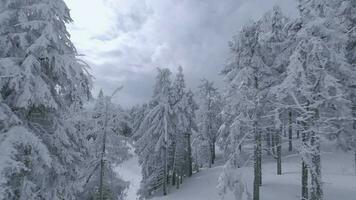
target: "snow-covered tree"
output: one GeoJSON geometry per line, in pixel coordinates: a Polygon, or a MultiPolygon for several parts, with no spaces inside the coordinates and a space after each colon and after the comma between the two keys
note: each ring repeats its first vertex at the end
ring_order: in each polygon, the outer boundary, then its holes
{"type": "Polygon", "coordinates": [[[129,114],[131,119],[132,129],[132,137],[134,141],[136,141],[142,136],[140,135],[136,135],[137,131],[139,128],[144,118],[147,113],[148,109],[148,105],[146,104],[142,104],[144,105],[137,105],[131,108],[129,114]]]}
{"type": "MultiPolygon", "coordinates": [[[[183,71],[183,69],[181,66],[178,68],[178,72],[172,86],[172,105],[174,110],[175,116],[175,123],[176,131],[173,142],[174,148],[174,161],[172,183],[175,184],[175,178],[176,174],[179,179],[182,179],[183,176],[192,176],[192,163],[191,140],[191,136],[193,131],[197,129],[195,118],[195,110],[197,109],[197,105],[194,100],[192,92],[187,92],[186,89],[183,71]]],[[[177,187],[179,187],[179,182],[177,179],[177,187]]]]}
{"type": "Polygon", "coordinates": [[[136,134],[141,135],[140,139],[136,142],[136,150],[139,156],[139,161],[142,167],[142,175],[143,177],[140,192],[141,196],[147,196],[160,188],[164,189],[162,194],[167,195],[167,181],[169,174],[168,174],[173,165],[170,153],[172,149],[173,140],[176,129],[173,110],[171,104],[171,82],[170,77],[171,73],[169,69],[158,69],[158,74],[156,78],[156,82],[152,99],[150,103],[150,109],[145,116],[136,134]]]}
{"type": "Polygon", "coordinates": [[[197,159],[206,158],[206,162],[200,164],[208,165],[210,168],[215,160],[215,148],[217,140],[218,134],[218,130],[221,124],[221,119],[220,115],[222,102],[220,94],[217,88],[215,87],[213,82],[203,79],[199,88],[198,96],[199,108],[197,112],[197,124],[199,129],[194,138],[195,143],[196,147],[201,153],[197,159]]]}
{"type": "Polygon", "coordinates": [[[99,95],[93,104],[86,105],[83,111],[75,115],[70,119],[78,134],[83,135],[87,142],[87,148],[86,161],[82,163],[83,170],[82,177],[85,181],[84,190],[79,199],[100,199],[101,195],[105,199],[124,199],[124,191],[129,184],[118,178],[113,169],[118,164],[128,158],[128,146],[126,145],[127,137],[125,131],[127,126],[126,115],[119,106],[111,103],[111,97],[105,96],[101,90],[99,95]]]}
{"type": "Polygon", "coordinates": [[[222,113],[224,123],[222,125],[219,130],[220,134],[219,143],[223,148],[228,165],[227,166],[241,167],[241,157],[248,157],[243,155],[250,152],[246,152],[240,147],[245,143],[253,142],[254,146],[254,175],[255,173],[253,199],[259,199],[259,187],[262,183],[261,165],[262,151],[265,150],[277,158],[278,163],[277,173],[281,174],[281,135],[280,128],[281,124],[279,119],[280,111],[276,110],[277,105],[270,93],[271,88],[275,85],[279,84],[280,78],[284,71],[288,62],[288,55],[286,49],[290,45],[286,40],[287,34],[284,29],[289,20],[284,17],[279,7],[275,7],[273,10],[267,13],[258,21],[244,26],[237,36],[235,36],[230,44],[231,53],[231,57],[228,63],[222,71],[226,84],[224,96],[225,101],[222,113]],[[267,143],[270,148],[265,148],[262,143],[262,136],[268,136],[267,143]],[[272,138],[274,145],[272,148],[272,138]],[[274,146],[276,150],[273,154],[274,146]]]}
{"type": "Polygon", "coordinates": [[[77,194],[82,191],[82,182],[78,178],[81,170],[80,165],[85,158],[82,150],[85,149],[81,136],[71,131],[70,126],[65,119],[67,112],[75,107],[77,110],[90,96],[91,81],[86,70],[86,65],[76,58],[76,51],[70,40],[65,24],[71,21],[69,10],[62,0],[55,1],[47,0],[5,0],[0,2],[0,77],[1,107],[6,114],[2,114],[9,129],[2,129],[1,149],[7,149],[0,161],[8,163],[1,168],[1,184],[0,199],[76,199],[77,194]]]}
{"type": "Polygon", "coordinates": [[[297,120],[301,122],[302,136],[302,145],[300,150],[303,161],[302,166],[302,198],[308,199],[308,177],[307,170],[309,169],[311,175],[310,198],[314,200],[318,200],[323,198],[321,174],[320,147],[320,138],[339,131],[340,120],[350,115],[350,109],[346,94],[346,89],[342,79],[347,78],[347,73],[352,73],[345,60],[343,48],[344,44],[342,35],[334,21],[334,17],[332,13],[336,13],[330,1],[307,0],[298,2],[301,15],[300,20],[303,24],[294,36],[290,38],[295,43],[285,75],[283,82],[274,88],[276,96],[279,100],[283,99],[285,104],[288,98],[293,101],[288,101],[289,107],[293,107],[299,114],[297,120]]]}

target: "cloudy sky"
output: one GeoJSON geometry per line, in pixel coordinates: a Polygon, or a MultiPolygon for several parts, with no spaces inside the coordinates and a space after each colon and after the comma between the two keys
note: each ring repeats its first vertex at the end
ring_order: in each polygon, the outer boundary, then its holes
{"type": "Polygon", "coordinates": [[[124,88],[114,101],[126,107],[147,101],[151,96],[152,88],[157,67],[168,67],[174,72],[180,64],[184,69],[189,87],[195,89],[201,78],[207,78],[215,81],[221,86],[221,78],[218,73],[222,68],[228,55],[228,41],[240,29],[242,25],[250,20],[256,19],[275,5],[279,5],[288,16],[296,16],[296,0],[65,0],[70,9],[74,23],[68,26],[72,39],[83,59],[93,67],[91,73],[95,76],[93,94],[96,95],[99,89],[103,88],[104,92],[110,93],[117,87],[123,84],[124,88]]]}

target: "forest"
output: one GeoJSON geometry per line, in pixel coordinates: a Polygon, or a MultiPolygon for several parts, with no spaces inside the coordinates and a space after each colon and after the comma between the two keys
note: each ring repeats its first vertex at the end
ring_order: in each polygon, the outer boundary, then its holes
{"type": "Polygon", "coordinates": [[[231,38],[227,38],[228,59],[218,72],[224,86],[217,85],[215,81],[201,77],[198,87],[191,87],[186,78],[186,66],[160,66],[156,68],[151,97],[147,102],[127,108],[115,103],[125,85],[118,86],[112,93],[102,89],[97,96],[92,92],[95,77],[91,73],[91,67],[79,54],[71,39],[67,26],[72,20],[69,9],[63,0],[0,0],[0,200],[133,200],[137,199],[170,200],[276,200],[353,200],[356,192],[356,0],[298,0],[298,17],[292,19],[277,5],[257,19],[247,23],[231,38]]]}

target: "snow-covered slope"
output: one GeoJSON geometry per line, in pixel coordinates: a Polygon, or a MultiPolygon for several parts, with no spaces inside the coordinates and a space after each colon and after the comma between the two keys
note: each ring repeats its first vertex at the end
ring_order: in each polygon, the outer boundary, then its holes
{"type": "Polygon", "coordinates": [[[138,199],[137,192],[140,186],[141,178],[141,169],[138,162],[138,158],[136,154],[134,153],[134,149],[131,144],[130,146],[129,144],[130,150],[129,148],[129,152],[132,156],[131,158],[119,165],[115,168],[115,171],[119,177],[120,177],[124,180],[130,182],[129,188],[126,192],[127,196],[126,199],[129,200],[136,200],[138,199]]]}
{"type": "MultiPolygon", "coordinates": [[[[340,151],[336,151],[333,146],[329,146],[323,151],[322,160],[323,176],[325,200],[355,200],[356,194],[356,176],[353,167],[353,154],[340,151]]],[[[276,163],[271,159],[265,157],[263,165],[263,185],[261,188],[261,200],[274,200],[278,199],[285,200],[300,200],[301,187],[300,168],[300,158],[296,155],[288,155],[283,158],[283,175],[279,176],[276,175],[276,163]]],[[[154,197],[153,200],[219,200],[218,190],[216,188],[218,178],[223,169],[221,160],[215,166],[209,169],[202,169],[199,173],[195,174],[190,178],[185,179],[179,190],[174,188],[170,188],[168,196],[162,196],[154,197]]],[[[140,169],[137,163],[137,158],[134,157],[117,168],[124,180],[130,181],[132,185],[128,192],[128,196],[127,200],[136,200],[135,193],[139,186],[140,176],[140,169]]],[[[253,169],[251,166],[242,168],[244,178],[248,181],[247,185],[252,189],[253,169]]],[[[223,200],[235,200],[231,194],[226,194],[223,200]]]]}

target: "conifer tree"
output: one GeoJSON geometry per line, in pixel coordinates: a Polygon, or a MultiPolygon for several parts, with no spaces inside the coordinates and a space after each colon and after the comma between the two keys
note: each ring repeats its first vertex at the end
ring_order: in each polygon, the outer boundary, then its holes
{"type": "Polygon", "coordinates": [[[221,97],[218,91],[213,82],[203,79],[199,88],[199,95],[198,93],[200,107],[197,112],[198,126],[199,130],[196,137],[197,139],[196,142],[203,146],[199,149],[206,155],[202,155],[208,158],[208,163],[204,163],[211,167],[215,160],[215,151],[217,139],[218,130],[221,124],[221,119],[220,115],[221,109],[221,101],[222,103],[221,97]]]}
{"type": "Polygon", "coordinates": [[[63,1],[39,0],[24,1],[20,0],[5,0],[0,2],[0,13],[1,17],[0,26],[0,81],[2,108],[9,118],[6,118],[9,129],[5,130],[0,144],[1,148],[9,150],[1,158],[11,165],[2,165],[0,174],[5,175],[1,179],[0,199],[75,199],[83,186],[79,177],[81,169],[80,165],[84,159],[85,144],[80,135],[76,135],[69,127],[69,123],[65,120],[70,110],[75,109],[80,109],[83,103],[90,98],[91,79],[86,70],[86,65],[76,58],[76,51],[70,40],[65,24],[71,22],[69,10],[63,1]]]}
{"type": "Polygon", "coordinates": [[[170,152],[172,145],[175,132],[175,126],[174,115],[171,103],[171,82],[170,78],[171,72],[167,69],[158,69],[158,74],[156,78],[156,82],[152,99],[150,103],[150,109],[145,117],[138,130],[138,134],[143,136],[136,142],[136,150],[139,156],[139,160],[142,167],[142,173],[143,177],[140,192],[141,196],[149,196],[152,192],[161,188],[163,191],[163,195],[167,195],[168,191],[167,181],[169,177],[169,171],[173,165],[170,152]]]}

